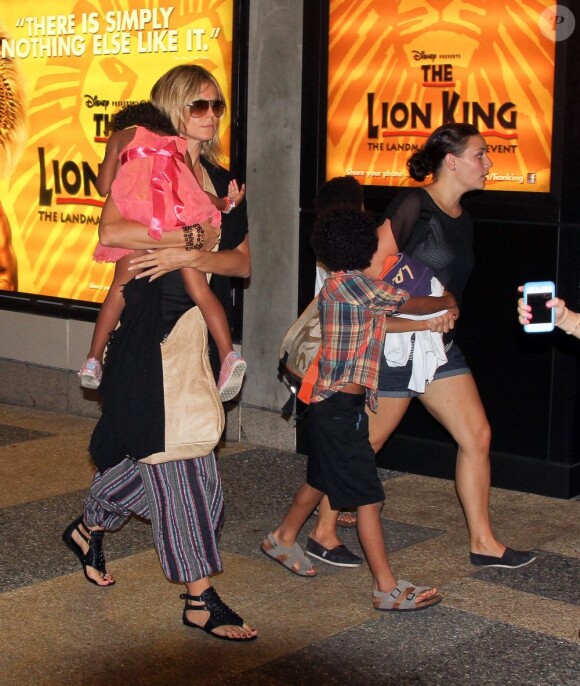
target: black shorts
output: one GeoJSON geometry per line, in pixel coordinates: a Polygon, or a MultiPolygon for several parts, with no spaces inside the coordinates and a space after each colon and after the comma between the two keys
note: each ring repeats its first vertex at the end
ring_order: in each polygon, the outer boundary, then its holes
{"type": "MultiPolygon", "coordinates": [[[[390,367],[382,354],[379,371],[378,397],[417,397],[422,394],[408,388],[412,373],[412,358],[406,365],[398,367],[390,367]]],[[[446,352],[447,362],[439,367],[435,373],[433,381],[447,377],[466,374],[472,374],[462,352],[454,342],[446,352]]]]}
{"type": "Polygon", "coordinates": [[[365,409],[365,395],[338,392],[323,400],[309,405],[309,419],[310,451],[307,468],[307,483],[312,487],[328,495],[332,509],[352,508],[384,501],[384,491],[377,473],[375,454],[369,441],[368,418],[365,409]]]}

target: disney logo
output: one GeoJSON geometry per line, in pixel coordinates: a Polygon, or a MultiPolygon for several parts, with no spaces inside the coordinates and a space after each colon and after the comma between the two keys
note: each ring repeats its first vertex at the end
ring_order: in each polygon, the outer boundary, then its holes
{"type": "Polygon", "coordinates": [[[103,107],[106,109],[111,102],[108,100],[100,100],[97,95],[93,96],[85,94],[85,104],[88,108],[99,107],[103,107]]]}
{"type": "Polygon", "coordinates": [[[424,51],[413,50],[412,52],[413,58],[415,61],[424,60],[432,60],[432,61],[436,59],[437,55],[432,53],[427,53],[424,51]]]}

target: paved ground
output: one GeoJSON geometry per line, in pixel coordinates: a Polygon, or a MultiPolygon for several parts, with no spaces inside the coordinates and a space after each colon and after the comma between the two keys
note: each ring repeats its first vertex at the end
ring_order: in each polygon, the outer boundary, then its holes
{"type": "MultiPolygon", "coordinates": [[[[146,523],[135,521],[106,539],[106,553],[118,583],[111,589],[98,589],[86,582],[77,561],[61,542],[62,529],[78,515],[92,472],[85,448],[95,420],[0,405],[0,523],[2,535],[0,567],[1,685],[251,685],[438,685],[580,686],[580,503],[495,489],[492,495],[493,520],[500,537],[515,548],[535,548],[538,561],[520,570],[478,570],[469,565],[465,525],[450,481],[381,471],[387,497],[383,522],[395,571],[400,577],[440,586],[445,601],[431,610],[409,614],[382,614],[371,607],[372,587],[368,567],[341,570],[322,565],[316,579],[297,578],[259,552],[261,539],[280,518],[304,475],[305,459],[292,453],[248,444],[225,445],[219,456],[226,495],[227,518],[222,544],[226,572],[213,580],[223,598],[261,631],[257,642],[235,646],[182,626],[180,588],[167,582],[161,572],[146,523]]],[[[347,530],[343,538],[354,551],[360,551],[355,531],[347,530]]]]}

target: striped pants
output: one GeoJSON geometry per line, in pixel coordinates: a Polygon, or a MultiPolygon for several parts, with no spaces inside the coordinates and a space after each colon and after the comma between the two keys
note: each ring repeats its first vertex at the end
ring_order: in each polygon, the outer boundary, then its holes
{"type": "Polygon", "coordinates": [[[133,514],[151,521],[154,543],[164,572],[168,579],[175,582],[193,582],[222,570],[222,563],[218,548],[218,541],[223,521],[223,494],[215,457],[213,453],[205,457],[152,465],[137,463],[127,459],[101,473],[96,473],[87,499],[84,504],[85,523],[90,527],[97,526],[109,531],[119,529],[133,514]]]}

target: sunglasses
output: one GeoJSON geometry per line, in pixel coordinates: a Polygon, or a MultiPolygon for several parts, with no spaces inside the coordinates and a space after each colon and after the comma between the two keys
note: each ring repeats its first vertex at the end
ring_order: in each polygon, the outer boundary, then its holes
{"type": "Polygon", "coordinates": [[[211,105],[211,107],[214,115],[219,118],[224,114],[226,106],[225,102],[222,100],[214,100],[198,99],[185,106],[189,108],[190,116],[196,118],[206,115],[211,105]]]}

